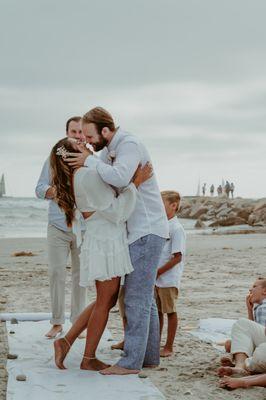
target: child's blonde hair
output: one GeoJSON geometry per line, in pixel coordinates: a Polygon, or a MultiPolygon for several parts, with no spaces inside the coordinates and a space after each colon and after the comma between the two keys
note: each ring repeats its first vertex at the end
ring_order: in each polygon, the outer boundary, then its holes
{"type": "Polygon", "coordinates": [[[161,194],[162,198],[166,200],[171,204],[173,203],[177,203],[176,212],[179,210],[180,205],[181,197],[179,193],[175,191],[170,191],[170,190],[168,191],[162,191],[161,194]]]}
{"type": "Polygon", "coordinates": [[[266,289],[266,278],[262,277],[258,277],[257,279],[260,283],[263,289],[266,289]]]}

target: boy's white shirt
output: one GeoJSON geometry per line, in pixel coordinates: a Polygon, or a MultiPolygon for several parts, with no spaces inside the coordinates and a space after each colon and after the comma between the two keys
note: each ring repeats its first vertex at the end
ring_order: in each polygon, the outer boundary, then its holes
{"type": "Polygon", "coordinates": [[[183,227],[178,220],[177,217],[173,217],[173,218],[169,220],[169,226],[170,238],[166,242],[163,249],[160,260],[158,269],[164,265],[173,258],[174,254],[180,252],[182,255],[182,261],[164,273],[160,275],[156,281],[156,286],[161,288],[174,287],[179,288],[184,267],[186,244],[186,235],[183,227]]]}

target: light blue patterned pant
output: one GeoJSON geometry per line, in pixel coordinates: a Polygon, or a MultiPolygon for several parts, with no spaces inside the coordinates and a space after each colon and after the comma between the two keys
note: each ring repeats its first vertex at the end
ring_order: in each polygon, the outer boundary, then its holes
{"type": "Polygon", "coordinates": [[[131,259],[134,270],[131,274],[127,275],[125,279],[125,311],[127,322],[125,334],[124,355],[118,362],[119,366],[130,369],[141,369],[143,365],[159,365],[160,361],[160,341],[158,312],[154,296],[154,289],[156,278],[158,265],[165,239],[155,235],[151,234],[143,237],[133,243],[129,247],[131,259]]]}

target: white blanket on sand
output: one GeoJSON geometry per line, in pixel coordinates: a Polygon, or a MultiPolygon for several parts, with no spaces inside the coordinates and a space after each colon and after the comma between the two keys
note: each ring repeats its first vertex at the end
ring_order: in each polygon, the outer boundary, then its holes
{"type": "Polygon", "coordinates": [[[206,319],[201,319],[200,321],[198,330],[189,332],[194,336],[198,337],[201,340],[212,344],[216,348],[220,350],[225,349],[220,345],[225,341],[230,338],[232,326],[236,320],[217,318],[210,318],[206,319]]]}
{"type": "MultiPolygon", "coordinates": [[[[131,400],[163,400],[164,396],[159,391],[148,379],[140,379],[137,375],[123,376],[103,376],[96,372],[79,370],[79,366],[85,343],[85,339],[76,341],[65,363],[67,370],[60,370],[55,367],[53,356],[53,341],[44,338],[44,334],[49,328],[49,321],[36,322],[28,321],[15,324],[7,323],[9,353],[17,354],[18,358],[7,362],[8,377],[7,400],[71,400],[75,399],[98,400],[120,400],[124,399],[131,400]],[[17,381],[16,376],[23,373],[27,377],[26,381],[17,381]],[[16,332],[11,335],[10,331],[16,332]]],[[[115,363],[121,352],[110,350],[110,333],[106,330],[99,346],[98,355],[100,359],[111,364],[115,363]]],[[[20,319],[18,314],[16,319],[20,319]]]]}

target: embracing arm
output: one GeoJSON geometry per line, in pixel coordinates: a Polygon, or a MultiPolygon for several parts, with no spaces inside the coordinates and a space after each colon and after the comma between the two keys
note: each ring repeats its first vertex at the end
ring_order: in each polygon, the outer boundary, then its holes
{"type": "MultiPolygon", "coordinates": [[[[115,187],[121,188],[127,186],[131,181],[137,168],[141,161],[141,156],[137,144],[133,142],[127,142],[122,145],[112,166],[105,163],[101,159],[94,160],[97,164],[96,168],[103,181],[115,187]]],[[[92,160],[90,155],[85,162],[86,167],[92,160]]]]}

